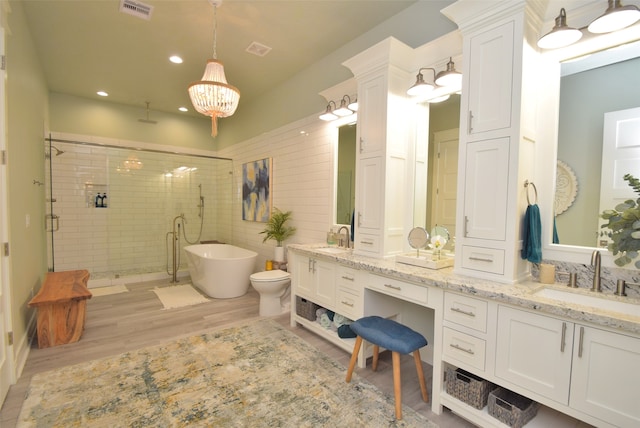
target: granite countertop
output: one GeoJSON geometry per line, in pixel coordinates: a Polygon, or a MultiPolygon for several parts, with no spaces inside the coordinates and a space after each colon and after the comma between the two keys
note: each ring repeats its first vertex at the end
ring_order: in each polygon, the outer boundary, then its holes
{"type": "Polygon", "coordinates": [[[612,294],[600,294],[596,297],[603,299],[603,306],[607,300],[629,303],[638,305],[636,315],[632,315],[613,311],[598,307],[567,302],[540,296],[535,293],[544,288],[548,288],[593,297],[594,293],[585,288],[570,289],[564,284],[543,284],[533,281],[525,281],[515,284],[500,283],[489,280],[469,277],[453,273],[453,267],[434,270],[396,262],[395,258],[381,259],[355,255],[351,250],[347,250],[330,253],[321,250],[327,244],[289,244],[288,249],[302,254],[340,263],[342,265],[411,282],[416,284],[435,287],[505,303],[542,313],[619,330],[630,333],[640,335],[640,299],[616,296],[612,294]]]}

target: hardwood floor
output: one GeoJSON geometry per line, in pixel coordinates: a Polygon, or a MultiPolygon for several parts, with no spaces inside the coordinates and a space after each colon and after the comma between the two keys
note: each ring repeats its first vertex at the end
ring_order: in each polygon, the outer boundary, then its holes
{"type": "MultiPolygon", "coordinates": [[[[22,375],[16,384],[12,386],[0,412],[0,426],[10,428],[15,426],[31,377],[37,373],[165,342],[244,321],[258,317],[259,295],[251,288],[247,294],[239,298],[223,300],[213,299],[206,303],[184,308],[164,310],[152,288],[173,285],[168,280],[128,284],[129,292],[103,296],[95,296],[88,301],[85,331],[79,342],[39,350],[35,339],[22,375]]],[[[433,414],[430,410],[430,404],[422,401],[419,385],[415,376],[415,364],[412,356],[402,356],[402,380],[403,402],[443,428],[474,427],[469,423],[447,411],[440,415],[433,414]]],[[[290,328],[289,313],[280,316],[274,317],[280,324],[306,340],[309,344],[347,367],[349,360],[349,354],[301,327],[290,328]]],[[[391,356],[386,352],[381,354],[377,373],[373,372],[369,366],[364,369],[355,369],[357,373],[392,397],[393,391],[391,356]]],[[[431,395],[431,367],[425,364],[424,369],[428,390],[431,395]]],[[[186,283],[189,279],[180,281],[186,283]]]]}

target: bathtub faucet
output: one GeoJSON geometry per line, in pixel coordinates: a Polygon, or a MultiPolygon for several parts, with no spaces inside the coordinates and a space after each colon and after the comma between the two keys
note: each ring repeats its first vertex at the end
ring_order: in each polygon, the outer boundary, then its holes
{"type": "Polygon", "coordinates": [[[179,242],[180,237],[178,228],[179,224],[177,223],[178,219],[182,219],[183,222],[186,222],[186,220],[183,213],[180,214],[173,219],[172,244],[172,260],[173,264],[172,269],[172,283],[178,282],[177,278],[178,264],[178,256],[180,247],[179,242]]]}

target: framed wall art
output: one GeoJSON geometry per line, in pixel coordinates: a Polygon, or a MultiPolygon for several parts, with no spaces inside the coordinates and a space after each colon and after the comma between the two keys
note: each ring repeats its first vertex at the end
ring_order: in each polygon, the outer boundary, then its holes
{"type": "Polygon", "coordinates": [[[271,190],[272,158],[266,158],[259,160],[249,162],[242,165],[242,219],[248,221],[267,222],[271,214],[271,190]]]}

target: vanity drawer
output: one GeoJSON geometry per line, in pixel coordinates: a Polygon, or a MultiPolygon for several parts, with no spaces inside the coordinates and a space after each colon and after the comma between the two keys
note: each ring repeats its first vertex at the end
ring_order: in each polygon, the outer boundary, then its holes
{"type": "Polygon", "coordinates": [[[421,286],[397,280],[376,275],[370,275],[369,280],[366,286],[371,289],[377,290],[390,295],[396,296],[405,300],[415,301],[424,304],[428,303],[428,288],[421,286]]]}
{"type": "Polygon", "coordinates": [[[340,266],[339,266],[336,272],[336,283],[339,288],[346,288],[351,290],[355,293],[362,294],[362,283],[359,279],[360,271],[356,269],[340,266]]]}
{"type": "Polygon", "coordinates": [[[376,235],[371,235],[363,233],[360,233],[354,243],[354,248],[359,252],[365,252],[378,253],[380,249],[380,237],[376,235]]]}
{"type": "Polygon", "coordinates": [[[505,257],[504,250],[469,246],[463,246],[462,251],[462,262],[463,268],[503,275],[504,273],[504,259],[505,257]]]}
{"type": "Polygon", "coordinates": [[[460,325],[468,327],[478,331],[486,333],[487,327],[487,312],[488,304],[486,301],[470,297],[449,292],[444,292],[444,319],[460,325]]]}
{"type": "Polygon", "coordinates": [[[339,287],[337,291],[336,300],[336,312],[353,320],[357,320],[363,316],[363,298],[361,292],[356,293],[347,288],[339,287]]]}
{"type": "Polygon", "coordinates": [[[443,356],[452,358],[456,361],[465,363],[472,367],[485,371],[485,357],[486,341],[457,331],[446,327],[443,327],[443,356]]]}

